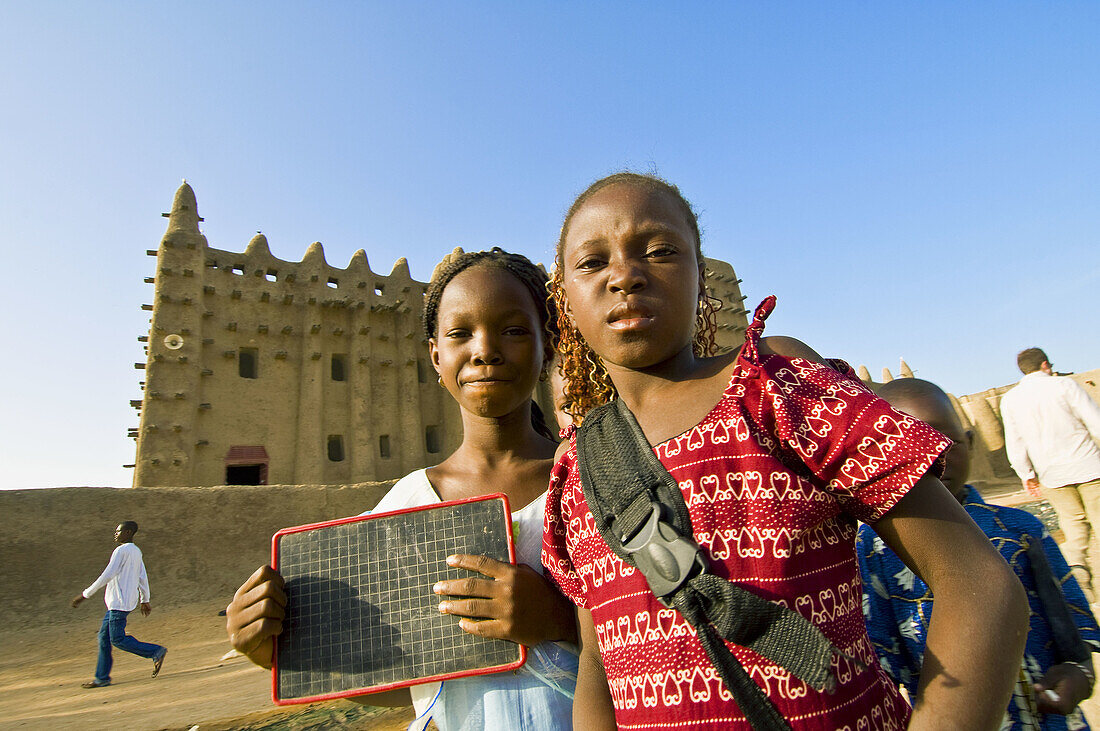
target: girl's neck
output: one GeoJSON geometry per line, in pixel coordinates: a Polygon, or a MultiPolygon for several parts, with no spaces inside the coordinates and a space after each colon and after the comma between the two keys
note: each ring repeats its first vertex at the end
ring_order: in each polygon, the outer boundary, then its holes
{"type": "Polygon", "coordinates": [[[618,394],[632,410],[657,394],[676,388],[678,384],[706,377],[715,371],[716,362],[724,358],[700,358],[695,355],[690,344],[671,358],[648,367],[635,369],[604,363],[618,394]]]}
{"type": "Polygon", "coordinates": [[[522,408],[517,413],[498,418],[479,417],[462,411],[464,434],[460,447],[440,464],[427,470],[427,477],[442,500],[451,500],[498,492],[507,494],[513,510],[522,509],[546,489],[549,468],[556,446],[552,441],[538,434],[531,425],[529,408],[522,408]]]}
{"type": "Polygon", "coordinates": [[[727,384],[729,367],[736,357],[735,353],[703,358],[696,358],[689,347],[672,359],[656,366],[643,369],[617,368],[608,364],[608,370],[619,396],[634,415],[650,443],[656,445],[691,428],[707,415],[720,400],[727,384]]]}
{"type": "Polygon", "coordinates": [[[482,417],[462,411],[463,442],[447,461],[462,464],[474,464],[488,468],[514,461],[528,461],[550,458],[554,453],[554,444],[536,432],[532,426],[529,406],[502,417],[482,417]]]}

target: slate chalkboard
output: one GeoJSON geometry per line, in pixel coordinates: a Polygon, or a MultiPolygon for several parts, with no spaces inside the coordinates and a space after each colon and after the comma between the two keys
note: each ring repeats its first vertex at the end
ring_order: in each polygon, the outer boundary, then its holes
{"type": "Polygon", "coordinates": [[[511,642],[472,635],[462,631],[455,616],[438,613],[441,597],[431,591],[437,581],[479,574],[447,566],[445,557],[458,553],[489,556],[500,561],[514,563],[510,511],[504,494],[284,529],[272,538],[272,564],[286,580],[287,603],[283,631],[278,637],[273,668],[273,699],[278,704],[310,702],[450,678],[514,669],[525,662],[525,647],[511,642]]]}

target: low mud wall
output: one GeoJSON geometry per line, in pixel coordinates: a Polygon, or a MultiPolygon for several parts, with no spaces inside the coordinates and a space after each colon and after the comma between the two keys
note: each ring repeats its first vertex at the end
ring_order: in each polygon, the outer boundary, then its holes
{"type": "MultiPolygon", "coordinates": [[[[221,606],[228,603],[235,589],[256,567],[270,560],[270,538],[279,528],[358,514],[373,507],[392,485],[391,481],[343,486],[248,486],[122,489],[85,487],[0,491],[0,513],[4,521],[0,537],[0,582],[4,595],[0,605],[0,621],[59,621],[75,617],[68,601],[94,581],[106,565],[113,549],[113,528],[123,520],[136,520],[140,526],[135,542],[141,547],[150,579],[153,607],[208,602],[221,606]]],[[[102,592],[80,608],[81,615],[94,603],[96,614],[103,611],[102,592]]]]}

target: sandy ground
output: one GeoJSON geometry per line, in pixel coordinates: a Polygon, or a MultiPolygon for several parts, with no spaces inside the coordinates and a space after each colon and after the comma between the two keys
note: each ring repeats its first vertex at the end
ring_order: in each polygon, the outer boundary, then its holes
{"type": "MultiPolygon", "coordinates": [[[[163,609],[156,607],[147,619],[133,613],[127,629],[139,639],[165,645],[170,649],[159,678],[150,678],[153,662],[116,650],[112,687],[84,691],[79,685],[93,677],[97,649],[96,636],[104,609],[99,597],[72,611],[70,621],[38,625],[29,617],[29,627],[16,633],[5,627],[0,633],[0,729],[174,729],[202,731],[227,731],[231,729],[283,729],[368,728],[386,731],[404,729],[412,717],[411,709],[375,709],[344,701],[304,706],[274,707],[270,695],[270,674],[239,657],[221,659],[229,649],[224,630],[224,618],[216,615],[223,605],[200,605],[163,609]]],[[[1029,498],[1008,488],[986,494],[991,502],[1018,505],[1029,498]]],[[[1100,692],[1083,705],[1092,726],[1100,728],[1100,692]]]]}
{"type": "Polygon", "coordinates": [[[97,651],[96,636],[104,609],[101,601],[88,601],[73,611],[73,622],[33,626],[19,633],[0,631],[0,729],[198,729],[205,731],[272,728],[295,729],[346,727],[403,730],[412,718],[411,709],[374,709],[343,701],[305,706],[274,707],[271,700],[270,674],[239,657],[221,660],[229,648],[219,606],[197,606],[160,610],[156,608],[147,619],[134,612],[127,628],[138,639],[165,645],[170,649],[158,679],[151,679],[152,661],[116,650],[112,686],[91,690],[82,689],[79,684],[93,677],[97,651]]]}

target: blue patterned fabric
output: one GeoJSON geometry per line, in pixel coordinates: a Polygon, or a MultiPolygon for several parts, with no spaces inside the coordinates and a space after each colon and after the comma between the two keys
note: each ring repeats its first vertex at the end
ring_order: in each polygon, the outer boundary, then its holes
{"type": "MultiPolygon", "coordinates": [[[[1100,651],[1100,632],[1085,597],[1056,543],[1036,517],[1023,510],[986,504],[973,487],[967,486],[963,501],[963,507],[1019,577],[1028,595],[1030,607],[1030,624],[1021,671],[1021,678],[1014,691],[1001,729],[1040,728],[1051,731],[1089,728],[1079,708],[1068,716],[1046,715],[1034,716],[1031,687],[1056,661],[1052,633],[1042,611],[1026,550],[1033,541],[1040,541],[1056,579],[1060,581],[1072,614],[1085,641],[1096,651],[1100,651]]],[[[894,680],[906,688],[911,698],[916,694],[928,627],[933,607],[931,590],[884,543],[869,525],[861,525],[857,540],[857,555],[863,580],[863,609],[870,637],[883,667],[894,680]]]]}

